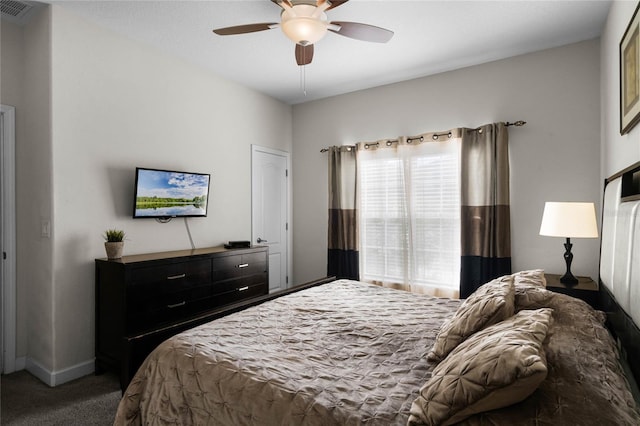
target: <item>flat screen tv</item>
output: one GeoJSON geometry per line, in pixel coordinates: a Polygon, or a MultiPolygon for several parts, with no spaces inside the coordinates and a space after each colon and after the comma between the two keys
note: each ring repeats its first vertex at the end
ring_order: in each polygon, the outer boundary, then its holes
{"type": "Polygon", "coordinates": [[[186,217],[206,217],[207,213],[210,178],[209,174],[143,168],[137,167],[136,172],[133,218],[163,218],[186,217]]]}

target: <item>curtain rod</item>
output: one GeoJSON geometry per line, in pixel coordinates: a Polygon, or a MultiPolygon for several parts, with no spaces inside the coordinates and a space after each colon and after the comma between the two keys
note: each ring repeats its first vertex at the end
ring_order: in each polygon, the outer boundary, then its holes
{"type": "MultiPolygon", "coordinates": [[[[515,126],[518,127],[524,126],[527,122],[522,120],[520,120],[513,122],[506,122],[505,127],[515,126]]],[[[446,133],[442,133],[440,134],[434,133],[432,137],[435,141],[441,136],[446,136],[450,138],[452,135],[451,131],[446,133]]],[[[378,146],[380,142],[376,142],[365,144],[365,149],[371,146],[378,146]]],[[[407,142],[410,143],[414,140],[422,140],[424,137],[418,137],[416,138],[407,138],[407,142]]],[[[385,141],[387,146],[389,146],[398,141],[395,139],[385,141]]],[[[319,151],[322,153],[329,151],[329,148],[323,148],[319,151]]],[[[481,129],[479,127],[473,130],[481,129]]]]}

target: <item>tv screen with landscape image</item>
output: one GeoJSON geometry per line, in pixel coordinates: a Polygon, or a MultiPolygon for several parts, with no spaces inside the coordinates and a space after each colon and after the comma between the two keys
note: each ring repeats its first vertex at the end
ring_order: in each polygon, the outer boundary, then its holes
{"type": "Polygon", "coordinates": [[[140,218],[203,217],[207,216],[208,196],[210,180],[209,174],[142,168],[136,168],[136,176],[133,218],[140,218]]]}

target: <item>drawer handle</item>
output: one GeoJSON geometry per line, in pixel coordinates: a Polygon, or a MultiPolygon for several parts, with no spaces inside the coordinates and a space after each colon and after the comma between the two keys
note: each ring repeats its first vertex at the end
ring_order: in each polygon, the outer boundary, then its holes
{"type": "Polygon", "coordinates": [[[176,304],[172,304],[166,306],[169,308],[174,308],[186,305],[186,301],[182,301],[182,302],[176,304]]]}
{"type": "Polygon", "coordinates": [[[249,264],[248,263],[245,263],[237,265],[238,268],[245,268],[249,266],[249,264]]]}
{"type": "Polygon", "coordinates": [[[238,291],[244,291],[249,289],[249,286],[245,286],[245,287],[238,288],[238,291]]]}
{"type": "Polygon", "coordinates": [[[167,276],[167,280],[172,280],[184,278],[186,277],[186,274],[185,273],[181,274],[172,276],[167,276]]]}

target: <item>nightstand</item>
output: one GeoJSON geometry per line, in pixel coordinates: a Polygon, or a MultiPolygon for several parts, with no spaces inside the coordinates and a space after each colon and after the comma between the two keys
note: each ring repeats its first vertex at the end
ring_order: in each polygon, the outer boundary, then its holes
{"type": "Polygon", "coordinates": [[[599,290],[598,283],[593,280],[589,277],[577,277],[579,281],[577,285],[573,286],[568,286],[560,282],[561,275],[557,274],[545,274],[545,278],[547,282],[547,289],[556,292],[565,294],[582,300],[588,303],[593,307],[597,309],[598,291],[599,290]]]}

